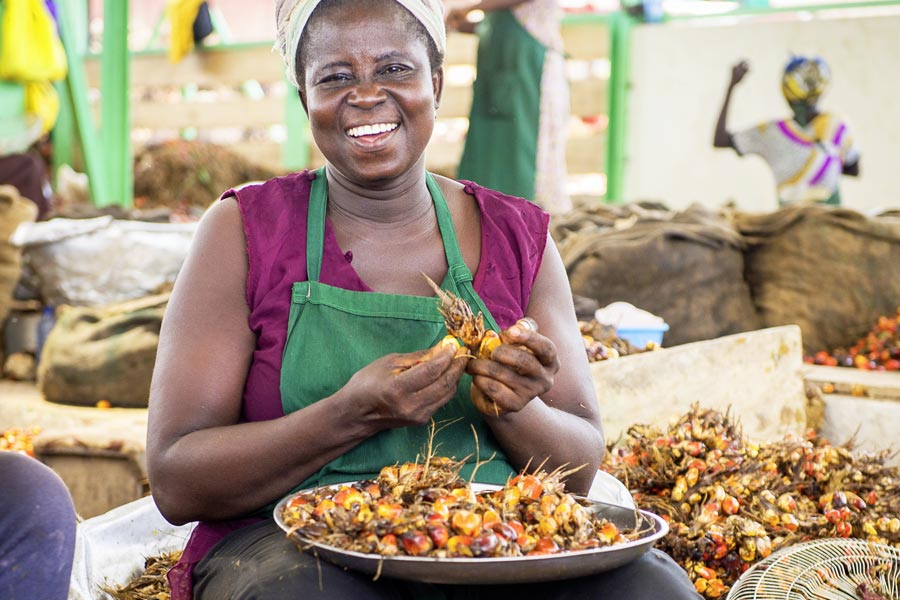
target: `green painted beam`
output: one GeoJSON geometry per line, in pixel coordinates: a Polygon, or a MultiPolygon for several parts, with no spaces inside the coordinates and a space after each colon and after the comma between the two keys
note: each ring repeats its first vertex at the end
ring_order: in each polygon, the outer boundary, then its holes
{"type": "Polygon", "coordinates": [[[622,202],[625,196],[624,183],[626,160],[626,142],[627,108],[630,72],[631,32],[634,20],[624,12],[610,14],[610,54],[611,66],[608,90],[608,110],[609,124],[607,132],[607,154],[606,169],[607,185],[606,198],[607,202],[622,202]]]}
{"type": "Polygon", "coordinates": [[[59,98],[60,108],[58,118],[51,132],[52,146],[53,150],[52,159],[52,180],[54,189],[57,185],[56,175],[60,167],[68,165],[74,168],[75,158],[74,148],[78,142],[76,122],[68,87],[64,81],[54,84],[59,98]]]}
{"type": "MultiPolygon", "coordinates": [[[[76,165],[76,146],[80,143],[73,103],[69,90],[68,82],[64,81],[54,84],[59,97],[60,107],[60,112],[51,134],[53,143],[52,170],[53,187],[57,186],[56,175],[61,166],[68,165],[74,168],[83,169],[83,165],[76,165]]],[[[73,34],[73,51],[78,56],[85,56],[88,44],[88,5],[87,0],[68,0],[70,9],[68,15],[73,34]]]]}
{"type": "Polygon", "coordinates": [[[129,2],[121,0],[105,0],[103,12],[103,50],[101,60],[101,134],[105,167],[109,190],[108,202],[131,208],[133,193],[133,167],[132,162],[130,104],[130,55],[128,45],[128,26],[129,2]]]}
{"type": "Polygon", "coordinates": [[[821,11],[838,11],[848,9],[854,10],[877,7],[900,7],[900,0],[870,0],[859,2],[845,2],[830,4],[819,4],[784,6],[776,7],[761,4],[761,0],[756,0],[751,3],[743,5],[729,12],[698,15],[687,15],[667,16],[665,20],[686,20],[728,17],[749,17],[777,13],[813,13],[821,11]]]}
{"type": "Polygon", "coordinates": [[[105,206],[110,203],[110,191],[106,175],[102,149],[88,99],[88,89],[82,61],[82,55],[78,53],[79,35],[77,13],[81,4],[80,0],[61,0],[57,5],[57,9],[60,33],[68,61],[68,73],[66,82],[73,109],[74,118],[81,142],[85,171],[88,176],[91,198],[95,205],[105,206]]]}

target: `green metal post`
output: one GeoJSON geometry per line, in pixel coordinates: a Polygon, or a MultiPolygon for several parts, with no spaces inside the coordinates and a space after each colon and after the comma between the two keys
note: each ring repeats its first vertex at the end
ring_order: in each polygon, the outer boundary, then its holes
{"type": "Polygon", "coordinates": [[[100,140],[95,127],[88,99],[88,89],[82,61],[82,55],[78,53],[77,11],[81,2],[77,0],[62,0],[57,6],[61,38],[65,49],[68,63],[68,74],[66,80],[81,143],[86,172],[88,176],[91,196],[94,204],[102,206],[109,204],[110,192],[106,176],[100,140]]]}
{"type": "Polygon", "coordinates": [[[53,187],[56,188],[56,175],[60,167],[64,165],[74,166],[74,148],[77,142],[75,120],[68,88],[64,81],[54,85],[58,95],[60,106],[59,114],[51,133],[53,150],[52,157],[52,177],[53,187]]]}
{"type": "Polygon", "coordinates": [[[103,52],[101,58],[101,134],[110,195],[108,201],[127,207],[132,206],[133,187],[130,105],[130,55],[128,45],[128,26],[129,2],[121,0],[104,0],[103,52]]]}
{"type": "MultiPolygon", "coordinates": [[[[52,132],[53,147],[52,166],[54,188],[56,184],[55,178],[59,168],[63,165],[75,166],[75,147],[78,142],[77,127],[72,101],[66,80],[55,84],[60,103],[60,112],[52,132]]],[[[88,9],[87,0],[71,0],[69,4],[72,10],[69,15],[74,35],[74,52],[79,56],[83,56],[87,53],[88,38],[88,9]]]]}
{"type": "Polygon", "coordinates": [[[286,91],[285,98],[285,116],[286,138],[282,148],[282,166],[291,171],[296,171],[310,166],[310,139],[308,119],[295,87],[285,78],[286,91]]]}
{"type": "Polygon", "coordinates": [[[611,45],[610,51],[611,69],[608,93],[608,107],[609,123],[607,137],[607,162],[606,166],[607,184],[606,198],[608,202],[621,202],[624,198],[624,182],[626,158],[626,140],[627,108],[630,73],[630,59],[632,18],[621,11],[611,15],[609,20],[611,45]]]}

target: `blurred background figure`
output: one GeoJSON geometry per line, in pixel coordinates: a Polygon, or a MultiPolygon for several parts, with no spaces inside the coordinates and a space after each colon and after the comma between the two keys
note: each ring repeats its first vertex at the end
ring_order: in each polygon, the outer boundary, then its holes
{"type": "Polygon", "coordinates": [[[459,179],[471,180],[500,191],[532,200],[549,212],[557,214],[571,210],[572,204],[566,190],[565,142],[570,109],[560,24],[563,11],[555,0],[484,0],[480,2],[447,3],[447,25],[449,30],[478,33],[477,69],[468,133],[457,175],[459,179]],[[475,26],[469,18],[473,11],[484,11],[484,19],[475,26]]]}
{"type": "Polygon", "coordinates": [[[65,485],[56,473],[39,461],[25,454],[1,451],[0,456],[0,553],[0,596],[5,600],[61,600],[67,597],[74,555],[76,516],[72,500],[65,485]]]}
{"type": "Polygon", "coordinates": [[[14,186],[22,196],[36,203],[39,212],[38,219],[46,219],[51,207],[51,194],[48,164],[50,157],[49,137],[58,117],[60,104],[53,82],[60,81],[66,76],[68,67],[64,49],[57,33],[55,4],[51,1],[0,3],[0,108],[0,183],[14,186]]]}
{"type": "Polygon", "coordinates": [[[741,82],[749,71],[749,65],[745,60],[733,66],[731,78],[715,130],[714,146],[718,148],[733,148],[739,155],[758,154],[768,163],[776,180],[779,205],[819,202],[840,206],[840,175],[858,176],[860,155],[846,123],[839,117],[831,113],[818,111],[818,101],[831,82],[830,70],[822,58],[797,56],[792,58],[786,65],[782,79],[782,91],[793,113],[792,118],[769,121],[733,134],[727,128],[727,115],[733,89],[741,82]]]}
{"type": "Polygon", "coordinates": [[[166,11],[171,30],[171,37],[169,49],[169,59],[174,63],[178,62],[214,31],[208,2],[201,0],[167,0],[166,11]]]}

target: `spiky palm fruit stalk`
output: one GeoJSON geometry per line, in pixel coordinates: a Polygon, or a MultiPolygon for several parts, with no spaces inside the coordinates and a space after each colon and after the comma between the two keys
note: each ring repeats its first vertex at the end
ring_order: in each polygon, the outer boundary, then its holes
{"type": "Polygon", "coordinates": [[[438,309],[445,321],[445,325],[449,335],[459,339],[466,347],[473,356],[478,355],[485,333],[482,313],[475,315],[467,302],[451,293],[440,288],[431,278],[423,274],[426,280],[438,296],[440,303],[438,309]]]}

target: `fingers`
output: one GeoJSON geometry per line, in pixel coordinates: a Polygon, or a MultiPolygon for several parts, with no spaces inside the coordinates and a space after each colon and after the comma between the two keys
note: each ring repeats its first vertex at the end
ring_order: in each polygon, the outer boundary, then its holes
{"type": "Polygon", "coordinates": [[[500,335],[505,343],[513,346],[513,348],[499,347],[495,353],[499,351],[499,356],[492,354],[492,359],[508,363],[515,366],[517,371],[521,371],[527,368],[525,363],[530,363],[525,356],[510,351],[517,345],[522,346],[537,359],[542,366],[549,368],[555,373],[559,369],[558,358],[555,345],[550,339],[540,334],[537,330],[537,325],[534,320],[526,317],[522,319],[500,335]]]}
{"type": "Polygon", "coordinates": [[[511,412],[505,408],[501,408],[500,404],[489,397],[479,388],[473,384],[470,389],[470,398],[476,408],[483,414],[490,417],[498,417],[511,412]]]}
{"type": "Polygon", "coordinates": [[[395,377],[397,384],[404,393],[418,394],[425,390],[432,390],[436,388],[455,387],[459,378],[465,370],[466,358],[456,356],[456,346],[448,344],[441,343],[433,347],[419,352],[398,356],[399,365],[394,369],[395,377]]]}

